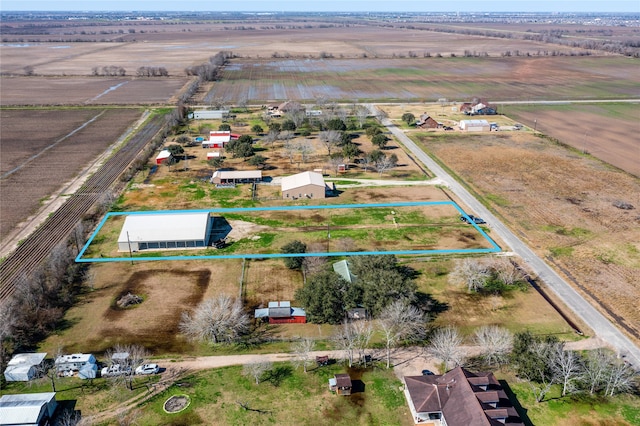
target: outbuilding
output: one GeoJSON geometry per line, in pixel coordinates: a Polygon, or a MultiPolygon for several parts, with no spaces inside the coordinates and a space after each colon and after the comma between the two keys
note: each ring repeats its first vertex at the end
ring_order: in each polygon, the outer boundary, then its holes
{"type": "Polygon", "coordinates": [[[323,177],[321,173],[307,171],[290,176],[283,177],[281,181],[281,187],[283,199],[296,199],[304,197],[309,198],[325,198],[326,194],[326,185],[323,177]]]}
{"type": "Polygon", "coordinates": [[[211,160],[216,158],[220,158],[221,157],[221,153],[219,152],[210,152],[208,153],[207,154],[207,160],[211,160]]]}
{"type": "Polygon", "coordinates": [[[158,155],[156,158],[156,164],[158,165],[163,164],[166,160],[166,162],[170,162],[172,157],[172,155],[170,151],[166,150],[162,150],[158,155]]]}
{"type": "Polygon", "coordinates": [[[38,376],[38,371],[42,369],[46,353],[23,353],[14,355],[8,363],[7,367],[4,372],[4,377],[7,382],[22,381],[29,381],[38,376]]]}
{"type": "Polygon", "coordinates": [[[188,213],[172,213],[138,214],[127,215],[118,240],[118,252],[133,252],[151,249],[170,249],[203,248],[208,244],[212,224],[211,215],[207,212],[192,212],[188,213]]]}
{"type": "Polygon", "coordinates": [[[197,120],[210,119],[223,119],[227,118],[229,114],[229,110],[197,110],[191,113],[189,118],[197,120]]]}
{"type": "Polygon", "coordinates": [[[290,301],[273,301],[268,303],[268,308],[260,308],[255,310],[254,317],[257,319],[268,319],[269,324],[303,323],[306,323],[306,313],[303,308],[292,307],[290,301]]]}
{"type": "Polygon", "coordinates": [[[476,132],[481,132],[490,131],[490,123],[486,120],[461,120],[459,124],[460,129],[464,131],[471,132],[475,131],[476,132]]]}
{"type": "Polygon", "coordinates": [[[30,426],[40,426],[53,424],[53,419],[57,406],[57,402],[55,398],[56,392],[49,392],[45,393],[37,393],[23,394],[3,395],[0,399],[0,426],[15,426],[19,425],[30,426]]]}
{"type": "Polygon", "coordinates": [[[231,140],[231,131],[211,131],[210,134],[209,140],[202,141],[202,148],[216,148],[220,149],[225,147],[223,146],[231,140]]]}
{"type": "Polygon", "coordinates": [[[210,180],[211,183],[216,184],[228,184],[247,183],[251,183],[260,182],[262,179],[262,171],[258,170],[238,171],[226,171],[216,170],[213,174],[210,180]]]}

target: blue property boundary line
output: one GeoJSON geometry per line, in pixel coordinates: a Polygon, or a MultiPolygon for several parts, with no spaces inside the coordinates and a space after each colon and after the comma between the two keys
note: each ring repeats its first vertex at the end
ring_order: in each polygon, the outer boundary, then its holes
{"type": "Polygon", "coordinates": [[[106,214],[75,259],[79,263],[100,263],[138,261],[195,260],[214,259],[260,259],[273,258],[300,257],[300,254],[292,253],[269,253],[265,254],[255,253],[214,255],[172,256],[99,258],[83,258],[84,254],[109,218],[113,216],[198,213],[225,213],[271,211],[313,210],[324,209],[340,209],[398,207],[446,205],[452,206],[489,242],[492,247],[483,249],[450,249],[428,250],[411,250],[348,252],[304,253],[304,257],[325,257],[375,255],[385,254],[400,255],[460,254],[494,253],[501,251],[500,247],[453,201],[437,201],[433,202],[410,202],[332,205],[292,206],[253,207],[247,208],[225,208],[181,210],[146,211],[124,212],[110,212],[106,214]]]}

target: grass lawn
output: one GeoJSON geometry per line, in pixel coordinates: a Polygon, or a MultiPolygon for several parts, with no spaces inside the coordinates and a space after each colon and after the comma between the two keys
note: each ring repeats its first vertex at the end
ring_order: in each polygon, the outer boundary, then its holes
{"type": "Polygon", "coordinates": [[[264,375],[262,383],[255,385],[255,379],[242,376],[242,367],[229,367],[195,373],[143,405],[137,425],[192,425],[199,424],[214,425],[267,424],[290,425],[316,424],[353,425],[411,425],[410,417],[401,388],[401,384],[392,371],[380,368],[347,371],[343,365],[337,364],[319,368],[312,367],[307,374],[288,363],[277,363],[271,372],[264,375]],[[335,374],[349,372],[356,387],[364,390],[349,397],[336,396],[328,390],[328,379],[335,374]],[[178,414],[168,414],[163,411],[163,404],[170,396],[184,394],[190,396],[191,404],[187,409],[178,414]],[[252,410],[245,410],[239,403],[245,404],[252,410]]]}

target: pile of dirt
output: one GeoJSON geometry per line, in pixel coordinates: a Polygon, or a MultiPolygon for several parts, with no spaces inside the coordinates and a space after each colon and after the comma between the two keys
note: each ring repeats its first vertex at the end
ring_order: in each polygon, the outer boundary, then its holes
{"type": "Polygon", "coordinates": [[[135,305],[141,304],[143,302],[143,298],[141,296],[133,294],[129,292],[127,294],[119,298],[116,303],[117,306],[122,309],[135,305]]]}

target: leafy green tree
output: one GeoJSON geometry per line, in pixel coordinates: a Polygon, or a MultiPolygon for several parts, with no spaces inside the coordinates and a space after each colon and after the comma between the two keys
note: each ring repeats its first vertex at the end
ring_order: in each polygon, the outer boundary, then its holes
{"type": "Polygon", "coordinates": [[[280,123],[276,122],[270,122],[268,126],[270,131],[275,131],[280,132],[282,129],[282,127],[280,123]]]}
{"type": "Polygon", "coordinates": [[[409,113],[407,112],[402,115],[401,119],[409,125],[411,125],[415,124],[415,120],[416,120],[415,116],[411,113],[409,113]]]}
{"type": "Polygon", "coordinates": [[[376,135],[382,133],[381,129],[379,127],[375,126],[370,126],[372,127],[367,127],[367,129],[365,131],[366,135],[371,138],[376,135]]]}
{"type": "Polygon", "coordinates": [[[385,157],[385,155],[382,151],[378,150],[374,150],[368,154],[368,157],[371,163],[375,163],[374,164],[378,162],[383,158],[385,157]]]}
{"type": "Polygon", "coordinates": [[[326,129],[329,130],[344,131],[348,128],[347,127],[343,120],[339,118],[335,118],[327,121],[325,125],[326,129]]]}
{"type": "Polygon", "coordinates": [[[207,162],[209,165],[217,169],[221,167],[224,161],[222,157],[218,157],[210,159],[207,162]]]}
{"type": "MultiPolygon", "coordinates": [[[[281,247],[281,252],[286,254],[299,253],[305,253],[307,248],[305,244],[299,240],[295,240],[281,247]]],[[[300,269],[303,263],[304,257],[285,257],[284,260],[285,266],[290,269],[300,269]]]]}
{"type": "Polygon", "coordinates": [[[344,319],[344,306],[342,298],[345,290],[349,284],[341,277],[333,271],[323,271],[321,273],[311,276],[302,287],[296,291],[295,296],[296,300],[300,302],[305,309],[308,320],[313,323],[323,323],[338,324],[344,319]]]}
{"type": "Polygon", "coordinates": [[[241,144],[245,143],[248,144],[252,144],[253,142],[253,138],[249,135],[242,135],[238,140],[239,143],[241,144]]]}
{"type": "Polygon", "coordinates": [[[347,158],[352,159],[360,154],[361,152],[357,145],[353,143],[348,143],[342,146],[342,156],[347,158]]]}
{"type": "Polygon", "coordinates": [[[229,124],[223,123],[224,124],[220,124],[218,128],[219,131],[231,131],[231,128],[229,124]]]}
{"type": "Polygon", "coordinates": [[[253,147],[252,144],[244,143],[239,143],[237,147],[234,151],[233,153],[234,157],[241,157],[246,160],[246,158],[253,156],[255,152],[253,147]]]}
{"type": "Polygon", "coordinates": [[[307,137],[311,135],[311,130],[309,128],[305,127],[306,128],[301,128],[299,131],[300,135],[304,137],[307,137]]]}
{"type": "Polygon", "coordinates": [[[172,144],[166,147],[166,148],[172,155],[174,157],[184,154],[184,148],[181,146],[177,144],[172,144]]]}
{"type": "Polygon", "coordinates": [[[291,120],[287,120],[283,121],[281,128],[286,131],[295,131],[297,127],[295,123],[291,120]]]}
{"type": "Polygon", "coordinates": [[[251,131],[259,135],[263,133],[264,131],[263,127],[257,124],[256,124],[252,126],[251,131]]]}
{"type": "Polygon", "coordinates": [[[380,133],[375,135],[371,138],[371,142],[375,145],[379,147],[380,149],[384,149],[389,139],[384,134],[380,133]]]}
{"type": "Polygon", "coordinates": [[[266,164],[267,158],[261,155],[254,155],[248,162],[250,165],[255,166],[259,168],[263,168],[266,164]]]}

